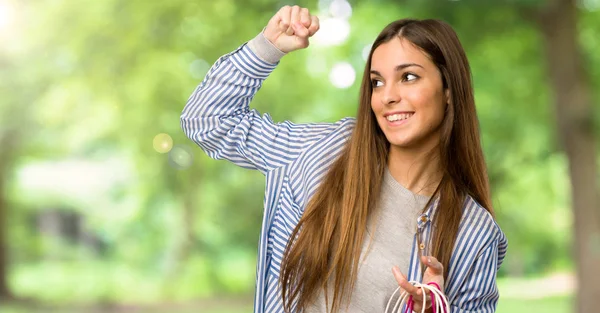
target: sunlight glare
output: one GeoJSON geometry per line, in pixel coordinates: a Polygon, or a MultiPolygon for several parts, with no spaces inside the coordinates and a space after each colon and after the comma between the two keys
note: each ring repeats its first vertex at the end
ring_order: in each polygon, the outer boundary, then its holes
{"type": "Polygon", "coordinates": [[[11,4],[0,0],[0,32],[7,30],[14,23],[14,19],[15,11],[11,4]]]}

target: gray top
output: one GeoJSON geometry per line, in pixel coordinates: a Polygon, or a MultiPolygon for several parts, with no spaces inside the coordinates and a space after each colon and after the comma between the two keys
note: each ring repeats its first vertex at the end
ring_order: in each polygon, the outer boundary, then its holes
{"type": "MultiPolygon", "coordinates": [[[[408,271],[409,262],[411,255],[413,241],[417,225],[417,219],[430,197],[415,194],[404,187],[393,178],[390,172],[386,170],[383,181],[379,204],[376,213],[369,219],[367,234],[363,246],[357,279],[348,308],[346,309],[347,302],[342,304],[341,311],[350,313],[367,312],[383,312],[391,295],[396,289],[398,285],[392,273],[392,266],[397,265],[405,275],[408,271]]],[[[326,313],[324,293],[322,291],[317,297],[312,305],[305,309],[304,313],[326,313]]],[[[331,287],[328,293],[330,305],[332,298],[333,291],[331,287]]],[[[397,294],[391,306],[396,303],[397,294]]]]}

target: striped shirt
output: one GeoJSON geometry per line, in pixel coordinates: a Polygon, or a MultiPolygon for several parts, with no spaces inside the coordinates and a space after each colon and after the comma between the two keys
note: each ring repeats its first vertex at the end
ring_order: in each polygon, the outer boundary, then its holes
{"type": "MultiPolygon", "coordinates": [[[[255,291],[254,312],[283,312],[283,304],[278,280],[284,251],[291,234],[303,213],[305,206],[333,162],[340,154],[355,125],[355,118],[344,118],[334,123],[318,123],[296,124],[289,121],[275,123],[268,114],[260,115],[258,111],[249,107],[251,100],[278,63],[255,47],[264,48],[264,37],[260,36],[219,58],[190,97],[181,115],[181,126],[186,135],[203,149],[211,158],[228,160],[242,167],[260,171],[266,178],[263,219],[259,243],[255,291]]],[[[466,312],[494,312],[499,296],[496,281],[496,275],[507,249],[506,237],[489,213],[471,198],[467,196],[456,242],[449,266],[445,289],[453,313],[466,312]]],[[[415,232],[408,269],[403,269],[409,280],[421,281],[421,266],[419,258],[417,237],[415,232]]],[[[428,242],[431,231],[431,221],[435,214],[437,202],[433,202],[417,220],[418,230],[424,242],[428,242]]]]}

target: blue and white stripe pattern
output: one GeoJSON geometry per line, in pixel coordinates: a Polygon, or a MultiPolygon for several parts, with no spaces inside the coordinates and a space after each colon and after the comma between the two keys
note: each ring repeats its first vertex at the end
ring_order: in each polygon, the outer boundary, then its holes
{"type": "MultiPolygon", "coordinates": [[[[258,252],[254,312],[283,312],[278,279],[285,246],[293,229],[300,219],[307,201],[315,191],[329,166],[341,152],[355,124],[353,117],[342,119],[335,123],[294,124],[290,122],[274,123],[267,114],[262,116],[256,111],[249,108],[250,102],[264,81],[276,66],[259,58],[245,43],[234,51],[219,58],[209,71],[206,77],[190,97],[181,115],[181,124],[186,135],[196,143],[212,158],[228,160],[242,167],[258,170],[266,176],[266,191],[264,201],[264,214],[258,252]]],[[[494,312],[499,297],[495,279],[497,271],[506,253],[507,242],[504,235],[489,213],[469,197],[465,202],[464,215],[449,270],[446,292],[452,306],[452,312],[494,312]]],[[[418,256],[418,245],[415,237],[408,275],[409,280],[421,280],[421,271],[418,256]]],[[[419,223],[419,230],[425,239],[429,238],[430,224],[428,218],[419,223]]],[[[434,215],[436,207],[434,203],[425,213],[426,218],[434,215]]]]}

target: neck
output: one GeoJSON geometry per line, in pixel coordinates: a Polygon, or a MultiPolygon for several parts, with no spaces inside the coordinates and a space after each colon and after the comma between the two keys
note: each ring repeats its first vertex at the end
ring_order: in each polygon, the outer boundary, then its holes
{"type": "Polygon", "coordinates": [[[442,178],[442,172],[440,164],[439,151],[436,147],[425,149],[413,149],[394,146],[390,146],[388,158],[388,167],[392,176],[402,185],[413,193],[421,195],[430,196],[434,193],[442,178]]]}

